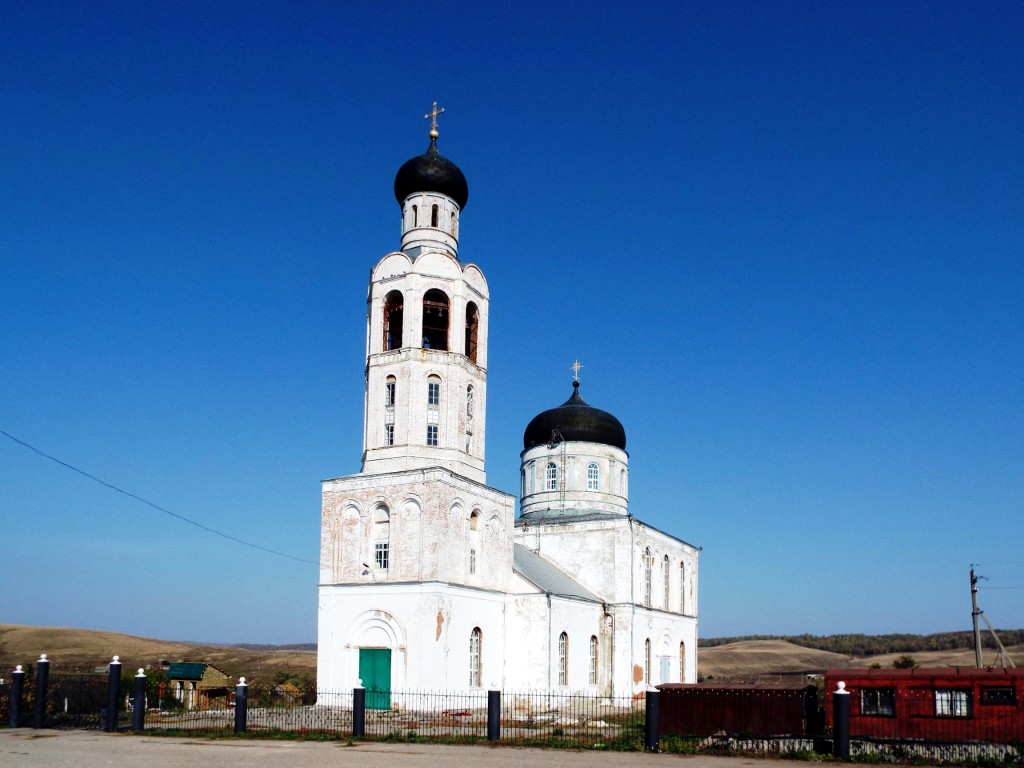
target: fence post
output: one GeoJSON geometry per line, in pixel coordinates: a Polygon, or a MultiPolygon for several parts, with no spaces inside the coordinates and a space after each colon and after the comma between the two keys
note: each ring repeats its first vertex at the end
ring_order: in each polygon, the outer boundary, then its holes
{"type": "Polygon", "coordinates": [[[836,690],[833,694],[833,754],[836,758],[845,760],[850,758],[850,696],[844,681],[838,681],[836,690]]]}
{"type": "Polygon", "coordinates": [[[108,667],[108,681],[105,732],[115,732],[117,728],[118,716],[120,706],[120,680],[122,667],[119,656],[115,655],[108,667]]]}
{"type": "Polygon", "coordinates": [[[36,666],[36,673],[35,696],[34,702],[32,728],[45,728],[48,688],[48,684],[49,662],[46,657],[46,654],[41,654],[36,666]]]}
{"type": "Polygon", "coordinates": [[[23,693],[25,676],[26,674],[21,665],[17,665],[12,675],[12,682],[9,694],[9,727],[16,728],[21,725],[21,709],[23,701],[23,693]]]}
{"type": "Polygon", "coordinates": [[[645,702],[645,750],[655,752],[659,751],[660,739],[659,721],[660,711],[660,691],[650,689],[646,691],[645,702]]]}
{"type": "Polygon", "coordinates": [[[353,689],[353,713],[352,734],[353,738],[361,738],[365,736],[365,698],[366,690],[360,685],[353,689]]]}
{"type": "Polygon", "coordinates": [[[132,722],[132,731],[139,732],[144,730],[144,726],[146,703],[146,685],[147,679],[143,669],[139,668],[134,680],[132,722]]]}
{"type": "Polygon", "coordinates": [[[245,733],[247,728],[247,697],[248,687],[245,681],[245,677],[240,677],[235,692],[235,711],[234,734],[245,733]]]}
{"type": "Polygon", "coordinates": [[[500,725],[501,693],[499,690],[489,690],[487,702],[487,740],[491,742],[497,742],[500,737],[500,725]]]}

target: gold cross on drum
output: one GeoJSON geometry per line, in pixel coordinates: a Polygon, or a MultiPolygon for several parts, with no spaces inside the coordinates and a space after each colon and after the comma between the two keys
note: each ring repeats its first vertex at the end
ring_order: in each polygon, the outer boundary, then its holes
{"type": "Polygon", "coordinates": [[[574,381],[579,382],[579,371],[583,366],[577,359],[572,366],[569,366],[574,373],[574,381]]]}
{"type": "Polygon", "coordinates": [[[435,139],[438,137],[437,120],[438,115],[445,111],[445,107],[438,108],[438,104],[435,100],[433,103],[431,112],[424,115],[424,119],[431,118],[431,129],[429,133],[430,137],[435,139]]]}

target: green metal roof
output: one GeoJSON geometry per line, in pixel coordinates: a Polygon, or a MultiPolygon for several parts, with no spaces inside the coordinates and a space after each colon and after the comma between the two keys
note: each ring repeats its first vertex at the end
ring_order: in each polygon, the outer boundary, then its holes
{"type": "Polygon", "coordinates": [[[186,662],[178,662],[170,665],[167,672],[168,677],[172,679],[197,680],[201,680],[208,665],[204,663],[186,662]]]}

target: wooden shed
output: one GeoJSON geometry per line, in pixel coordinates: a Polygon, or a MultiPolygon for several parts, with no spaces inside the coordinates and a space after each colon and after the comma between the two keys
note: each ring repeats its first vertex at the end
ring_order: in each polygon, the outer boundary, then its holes
{"type": "Polygon", "coordinates": [[[817,689],[811,685],[765,685],[743,684],[725,685],[705,683],[692,684],[664,684],[656,687],[661,691],[659,721],[662,735],[703,736],[718,734],[752,736],[811,735],[819,730],[820,722],[817,689]]]}
{"type": "Polygon", "coordinates": [[[167,671],[171,694],[187,709],[227,708],[229,702],[233,681],[228,674],[211,664],[198,662],[177,662],[171,664],[167,671]]]}
{"type": "Polygon", "coordinates": [[[826,674],[826,715],[831,726],[833,713],[832,701],[839,682],[843,681],[850,696],[850,731],[852,737],[887,739],[912,739],[943,742],[986,741],[1002,743],[1024,741],[1024,669],[960,668],[880,669],[830,669],[826,674]]]}

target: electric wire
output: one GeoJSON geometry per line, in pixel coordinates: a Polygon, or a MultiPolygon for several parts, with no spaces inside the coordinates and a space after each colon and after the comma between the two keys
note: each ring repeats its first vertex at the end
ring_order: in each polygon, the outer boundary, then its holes
{"type": "Polygon", "coordinates": [[[109,489],[138,501],[156,510],[202,530],[225,539],[250,548],[298,562],[317,565],[315,561],[291,555],[256,544],[218,530],[167,509],[144,498],[103,480],[45,452],[5,431],[0,428],[0,433],[14,442],[25,447],[38,455],[62,466],[91,480],[109,489]]]}

